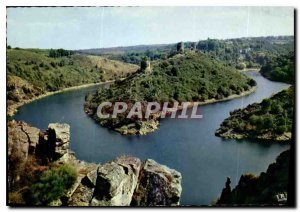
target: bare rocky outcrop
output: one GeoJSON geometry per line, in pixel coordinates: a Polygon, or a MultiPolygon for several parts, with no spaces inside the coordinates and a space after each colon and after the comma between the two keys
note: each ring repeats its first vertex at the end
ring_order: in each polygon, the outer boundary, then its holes
{"type": "Polygon", "coordinates": [[[137,158],[131,157],[120,157],[113,161],[105,164],[99,167],[97,171],[97,177],[95,190],[93,200],[92,198],[91,205],[94,206],[129,206],[131,201],[134,190],[136,188],[141,165],[141,161],[137,158]]]}
{"type": "Polygon", "coordinates": [[[48,131],[47,129],[48,139],[51,143],[52,142],[55,147],[54,149],[54,153],[56,158],[60,158],[69,153],[70,133],[70,127],[68,124],[52,123],[48,125],[48,131]]]}
{"type": "Polygon", "coordinates": [[[63,163],[74,166],[77,171],[77,180],[64,196],[50,203],[50,206],[170,206],[179,205],[181,190],[181,174],[174,170],[159,164],[153,160],[149,159],[143,162],[139,158],[128,156],[122,156],[104,164],[95,164],[77,160],[74,155],[69,149],[70,137],[70,126],[67,124],[53,123],[49,125],[47,130],[43,132],[36,128],[32,127],[24,122],[12,121],[8,123],[8,159],[17,154],[21,161],[25,162],[30,154],[43,164],[54,163],[58,165],[63,163]]]}
{"type": "Polygon", "coordinates": [[[182,189],[181,186],[181,174],[175,170],[159,164],[151,159],[147,159],[144,163],[142,168],[140,174],[138,185],[135,191],[131,205],[136,206],[174,206],[179,205],[179,202],[182,189]]]}
{"type": "Polygon", "coordinates": [[[34,127],[29,126],[28,124],[24,122],[12,121],[8,123],[8,158],[14,154],[24,160],[26,160],[28,155],[34,153],[37,145],[39,141],[39,136],[40,130],[34,127]]]}
{"type": "Polygon", "coordinates": [[[71,199],[68,205],[75,206],[82,205],[87,206],[175,206],[179,204],[182,189],[181,186],[181,174],[175,170],[159,164],[153,160],[149,159],[142,163],[138,158],[127,156],[122,156],[108,163],[101,165],[97,168],[97,172],[94,170],[86,175],[81,182],[71,199]]]}
{"type": "Polygon", "coordinates": [[[230,177],[227,177],[226,184],[225,182],[225,187],[223,189],[220,197],[218,201],[217,200],[217,204],[225,204],[230,201],[232,189],[231,191],[231,181],[230,177]]]}

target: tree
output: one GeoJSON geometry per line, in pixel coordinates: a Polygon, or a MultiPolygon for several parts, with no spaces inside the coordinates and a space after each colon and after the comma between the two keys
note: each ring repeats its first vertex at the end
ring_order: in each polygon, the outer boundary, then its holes
{"type": "Polygon", "coordinates": [[[271,113],[274,114],[280,114],[284,111],[281,105],[277,102],[272,102],[271,107],[271,113]]]}
{"type": "Polygon", "coordinates": [[[251,79],[250,79],[248,83],[250,86],[256,86],[257,84],[255,80],[251,79]]]}
{"type": "Polygon", "coordinates": [[[269,110],[270,106],[271,106],[271,102],[273,102],[269,99],[264,99],[262,102],[262,106],[265,110],[269,110]]]}
{"type": "Polygon", "coordinates": [[[281,126],[277,126],[276,131],[277,133],[282,134],[287,131],[287,127],[284,125],[279,125],[281,126]]]}
{"type": "Polygon", "coordinates": [[[252,115],[249,119],[251,124],[254,125],[256,125],[258,121],[259,117],[255,115],[252,115]]]}
{"type": "Polygon", "coordinates": [[[75,169],[69,166],[65,165],[62,166],[58,168],[56,168],[43,172],[43,173],[39,181],[35,184],[31,188],[34,200],[36,204],[41,205],[46,205],[55,200],[59,199],[66,191],[68,189],[73,185],[77,177],[77,175],[75,169]]]}
{"type": "Polygon", "coordinates": [[[171,72],[172,75],[174,76],[178,76],[178,68],[176,67],[172,67],[171,72]]]}
{"type": "Polygon", "coordinates": [[[272,128],[274,124],[274,119],[272,115],[270,114],[266,114],[264,117],[264,121],[263,124],[264,122],[264,127],[267,129],[272,128]]]}

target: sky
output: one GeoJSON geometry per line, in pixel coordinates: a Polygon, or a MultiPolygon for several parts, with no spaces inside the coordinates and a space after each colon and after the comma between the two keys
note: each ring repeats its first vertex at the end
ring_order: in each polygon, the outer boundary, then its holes
{"type": "Polygon", "coordinates": [[[230,38],[281,35],[294,35],[294,13],[293,8],[289,7],[30,7],[26,8],[7,8],[7,43],[13,47],[30,48],[49,48],[82,49],[137,45],[142,44],[158,44],[173,43],[181,41],[196,41],[210,38],[223,39],[230,38]]]}

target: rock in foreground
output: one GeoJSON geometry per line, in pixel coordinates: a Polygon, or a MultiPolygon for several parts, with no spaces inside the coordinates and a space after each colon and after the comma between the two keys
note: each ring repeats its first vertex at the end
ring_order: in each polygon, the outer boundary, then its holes
{"type": "MultiPolygon", "coordinates": [[[[24,188],[31,186],[24,183],[20,185],[18,173],[13,170],[20,163],[25,163],[30,158],[34,158],[38,165],[31,164],[33,169],[41,168],[41,164],[45,170],[53,166],[60,166],[66,164],[75,167],[77,174],[77,179],[71,187],[62,197],[59,197],[48,205],[53,206],[174,206],[179,205],[181,190],[181,174],[174,170],[159,164],[153,160],[149,159],[143,162],[139,159],[134,157],[126,156],[119,157],[112,161],[102,164],[93,164],[77,160],[74,155],[70,153],[69,147],[70,139],[70,125],[56,123],[48,125],[48,130],[43,132],[36,128],[30,126],[24,122],[12,121],[8,123],[8,139],[9,183],[9,205],[19,204],[12,197],[11,189],[17,185],[20,191],[24,188]]],[[[23,205],[32,205],[24,200],[23,205]]]]}
{"type": "Polygon", "coordinates": [[[181,174],[175,170],[169,168],[165,166],[159,164],[153,160],[147,159],[144,164],[142,169],[140,173],[139,182],[133,197],[132,205],[135,206],[158,206],[156,205],[165,206],[163,205],[174,206],[179,205],[179,202],[182,189],[181,186],[181,174]]]}

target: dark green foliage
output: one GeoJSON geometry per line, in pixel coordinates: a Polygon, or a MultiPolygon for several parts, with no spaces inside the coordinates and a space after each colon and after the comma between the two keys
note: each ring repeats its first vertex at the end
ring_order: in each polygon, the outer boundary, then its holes
{"type": "Polygon", "coordinates": [[[216,59],[221,60],[226,62],[230,65],[234,66],[238,69],[242,69],[246,67],[251,68],[258,67],[266,64],[268,58],[293,51],[294,47],[294,42],[293,37],[284,37],[280,36],[278,37],[265,37],[247,38],[243,38],[223,40],[209,39],[198,42],[197,49],[206,53],[210,55],[216,59]]]}
{"type": "Polygon", "coordinates": [[[277,57],[270,58],[267,62],[265,66],[262,67],[260,71],[262,74],[264,76],[271,80],[289,83],[294,84],[295,80],[295,57],[294,52],[290,52],[289,54],[285,55],[281,55],[277,57]]]}
{"type": "Polygon", "coordinates": [[[295,88],[291,87],[288,89],[280,92],[268,99],[264,99],[260,104],[256,103],[250,105],[244,109],[239,109],[234,111],[230,113],[230,117],[224,120],[224,121],[221,125],[219,130],[217,130],[217,135],[230,131],[234,134],[235,133],[239,133],[251,138],[256,138],[262,135],[268,135],[269,139],[276,138],[276,136],[280,135],[286,132],[291,132],[293,120],[294,98],[294,89],[295,88]],[[241,125],[243,126],[241,129],[241,125]]]}
{"type": "Polygon", "coordinates": [[[57,58],[66,56],[70,56],[70,55],[74,54],[74,51],[67,50],[61,49],[55,49],[57,50],[51,49],[49,52],[49,57],[53,58],[57,58]]]}
{"type": "Polygon", "coordinates": [[[141,65],[141,70],[145,70],[147,67],[147,58],[143,58],[141,61],[140,67],[141,65]]]}
{"type": "MultiPolygon", "coordinates": [[[[185,42],[184,45],[186,52],[191,50],[193,51],[197,50],[207,54],[213,58],[224,62],[228,65],[242,69],[246,66],[248,68],[258,68],[261,66],[266,64],[268,58],[282,54],[286,54],[294,49],[294,36],[278,36],[276,37],[261,37],[243,38],[220,40],[212,39],[202,40],[198,42],[185,42]]],[[[123,47],[96,49],[81,50],[80,52],[91,54],[108,56],[108,58],[122,61],[139,65],[143,57],[148,57],[150,61],[170,58],[177,54],[182,45],[180,43],[176,44],[152,45],[147,45],[123,47]]]]}
{"type": "Polygon", "coordinates": [[[57,168],[53,168],[44,172],[43,173],[38,182],[33,185],[31,189],[31,192],[33,196],[36,205],[46,205],[53,201],[58,199],[64,195],[68,188],[69,189],[73,185],[77,177],[77,175],[75,169],[69,166],[65,165],[64,165],[57,168]]]}
{"type": "Polygon", "coordinates": [[[235,94],[239,91],[244,91],[244,85],[247,85],[250,81],[250,79],[244,75],[239,73],[236,71],[226,67],[222,64],[207,57],[206,55],[198,53],[190,53],[183,56],[177,56],[161,62],[153,64],[153,72],[150,74],[137,74],[125,80],[119,86],[111,86],[111,88],[107,90],[100,90],[94,100],[98,102],[111,99],[114,100],[117,98],[130,101],[137,100],[149,100],[147,97],[151,96],[158,101],[160,101],[166,97],[167,99],[172,98],[179,100],[175,97],[182,97],[182,101],[188,101],[190,96],[208,96],[211,98],[217,97],[218,93],[225,96],[232,94],[235,94]],[[115,95],[108,95],[110,91],[115,95]]]}
{"type": "Polygon", "coordinates": [[[100,90],[91,98],[86,103],[85,107],[89,109],[94,114],[98,105],[104,101],[109,101],[114,102],[118,101],[133,102],[138,101],[142,102],[147,101],[157,101],[161,103],[165,101],[203,101],[214,98],[221,99],[232,94],[237,94],[249,89],[249,85],[250,79],[232,68],[227,67],[222,63],[214,60],[202,53],[189,52],[189,53],[177,55],[171,58],[153,63],[153,69],[152,73],[137,73],[116,85],[112,85],[109,89],[104,89],[100,90]]]}

